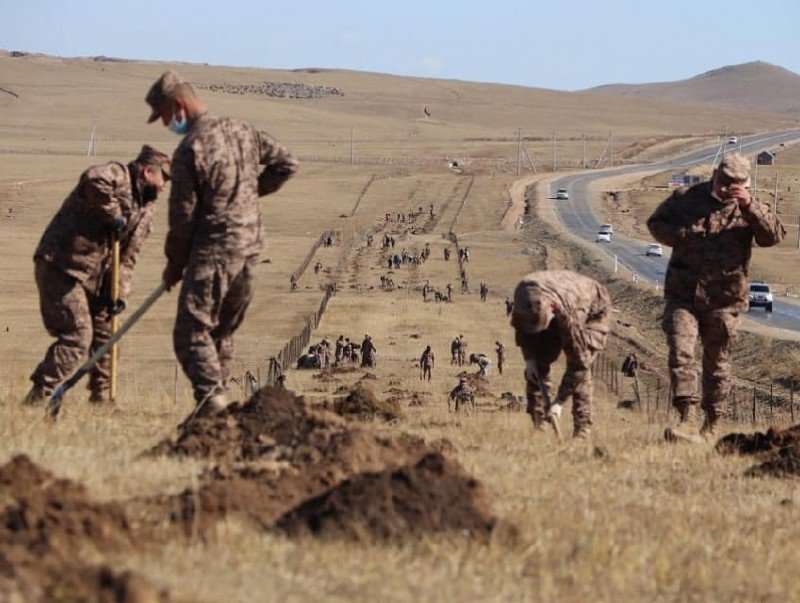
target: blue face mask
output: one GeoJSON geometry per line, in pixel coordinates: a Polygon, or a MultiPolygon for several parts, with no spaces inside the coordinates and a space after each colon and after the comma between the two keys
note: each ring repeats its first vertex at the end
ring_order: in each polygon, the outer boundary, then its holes
{"type": "Polygon", "coordinates": [[[184,134],[189,130],[189,125],[188,118],[184,112],[180,121],[176,120],[175,111],[171,120],[168,127],[171,131],[177,134],[184,134]]]}

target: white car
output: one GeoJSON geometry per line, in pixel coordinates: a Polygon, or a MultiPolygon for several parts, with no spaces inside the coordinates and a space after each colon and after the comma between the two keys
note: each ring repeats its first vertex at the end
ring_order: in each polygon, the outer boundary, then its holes
{"type": "Polygon", "coordinates": [[[661,244],[649,244],[646,249],[645,256],[652,256],[663,257],[663,250],[661,244]]]}
{"type": "Polygon", "coordinates": [[[764,307],[767,313],[771,313],[773,310],[773,294],[770,286],[762,281],[752,281],[749,286],[748,301],[748,311],[754,307],[764,307]]]}
{"type": "Polygon", "coordinates": [[[559,188],[556,193],[556,199],[559,200],[568,200],[569,198],[569,194],[567,190],[563,188],[559,188]]]}
{"type": "Polygon", "coordinates": [[[738,144],[739,141],[737,136],[732,136],[728,138],[727,143],[727,144],[732,145],[738,144]]]}
{"type": "Polygon", "coordinates": [[[595,240],[595,242],[599,243],[604,242],[610,243],[611,241],[611,233],[602,230],[597,233],[595,240]]]}
{"type": "Polygon", "coordinates": [[[609,234],[613,234],[613,228],[612,224],[601,224],[599,230],[599,232],[604,232],[609,234]]]}

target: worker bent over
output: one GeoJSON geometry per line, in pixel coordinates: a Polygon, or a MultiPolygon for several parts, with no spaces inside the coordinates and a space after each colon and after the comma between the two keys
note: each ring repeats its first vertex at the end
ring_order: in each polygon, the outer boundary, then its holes
{"type": "Polygon", "coordinates": [[[549,411],[546,407],[543,388],[550,392],[550,367],[563,350],[566,358],[566,369],[553,403],[563,405],[571,395],[573,400],[572,411],[575,437],[587,437],[591,434],[593,385],[591,366],[596,354],[605,347],[610,325],[611,300],[604,286],[589,278],[570,271],[559,270],[535,272],[526,276],[516,287],[511,322],[516,332],[516,343],[521,348],[526,364],[525,374],[528,409],[535,427],[541,428],[549,411]]]}
{"type": "MultiPolygon", "coordinates": [[[[36,404],[43,401],[55,387],[78,367],[89,353],[105,344],[111,336],[111,316],[122,311],[131,289],[132,274],[142,244],[151,232],[155,200],[170,176],[170,161],[167,155],[145,145],[136,159],[127,165],[116,162],[90,167],[81,175],[78,183],[48,225],[34,254],[36,283],[39,291],[40,308],[45,327],[50,335],[57,338],[31,376],[33,386],[24,399],[27,404],[36,404]],[[120,298],[115,304],[111,300],[111,279],[112,245],[115,239],[120,242],[120,298]]],[[[91,369],[89,382],[90,401],[104,401],[110,378],[110,356],[106,356],[91,369]]]]}

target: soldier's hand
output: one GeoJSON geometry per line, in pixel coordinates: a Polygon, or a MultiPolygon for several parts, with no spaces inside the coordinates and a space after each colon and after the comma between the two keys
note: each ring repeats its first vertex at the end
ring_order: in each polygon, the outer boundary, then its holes
{"type": "Polygon", "coordinates": [[[177,270],[172,264],[168,263],[163,272],[162,279],[168,292],[182,279],[182,270],[177,270]]]}
{"type": "Polygon", "coordinates": [[[748,207],[751,201],[751,196],[749,190],[742,184],[732,184],[729,189],[729,195],[737,200],[740,208],[744,208],[748,207]]]}
{"type": "Polygon", "coordinates": [[[112,316],[120,314],[126,309],[126,302],[121,299],[114,300],[108,299],[106,303],[107,310],[112,316]]]}
{"type": "Polygon", "coordinates": [[[111,220],[107,225],[109,232],[116,235],[120,234],[125,228],[126,224],[126,219],[122,217],[118,217],[111,220]]]}

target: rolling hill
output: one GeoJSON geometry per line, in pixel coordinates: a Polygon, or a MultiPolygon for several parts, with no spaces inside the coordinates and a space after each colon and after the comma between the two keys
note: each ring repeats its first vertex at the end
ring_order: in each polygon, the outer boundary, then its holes
{"type": "Polygon", "coordinates": [[[782,67],[761,61],[722,67],[684,80],[669,82],[637,84],[612,84],[595,87],[584,91],[588,93],[618,96],[627,98],[654,99],[670,102],[710,105],[736,110],[778,114],[800,117],[800,75],[782,67]]]}

